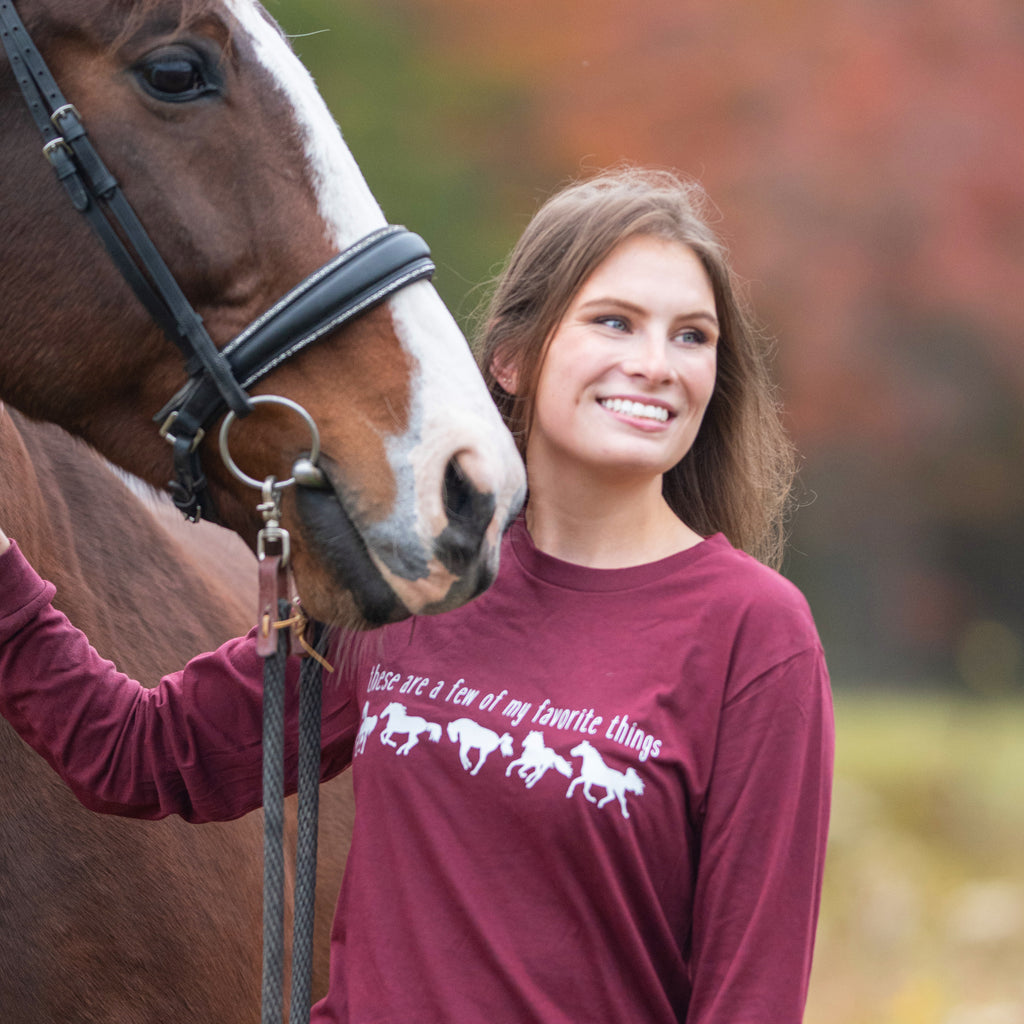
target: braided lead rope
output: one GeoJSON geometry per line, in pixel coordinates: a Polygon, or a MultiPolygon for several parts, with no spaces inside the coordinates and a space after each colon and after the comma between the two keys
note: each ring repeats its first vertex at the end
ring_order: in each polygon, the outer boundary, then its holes
{"type": "Polygon", "coordinates": [[[312,624],[313,645],[304,638],[308,622],[301,610],[293,609],[284,598],[278,600],[278,621],[263,623],[262,631],[276,633],[276,648],[265,657],[264,704],[264,924],[262,1024],[280,1024],[283,1000],[284,886],[284,715],[287,655],[302,647],[308,655],[302,661],[299,683],[298,804],[298,832],[296,848],[292,964],[289,1021],[302,1024],[309,1021],[312,1001],[312,977],[318,830],[321,736],[322,670],[332,668],[321,654],[328,632],[318,623],[312,624]]]}
{"type": "MultiPolygon", "coordinates": [[[[257,537],[258,621],[255,650],[264,660],[263,741],[264,866],[262,1024],[281,1024],[283,1011],[284,927],[284,831],[286,666],[289,654],[305,653],[299,675],[298,771],[298,832],[295,861],[296,881],[293,909],[292,975],[288,1024],[308,1024],[311,1009],[312,955],[314,925],[321,739],[322,668],[332,669],[317,648],[325,644],[327,631],[318,623],[312,623],[313,644],[305,636],[310,624],[299,604],[289,599],[294,586],[289,568],[290,536],[280,524],[281,489],[296,482],[294,477],[280,485],[271,475],[261,485],[263,500],[257,507],[265,522],[257,537]]],[[[227,467],[244,482],[257,483],[242,473],[227,452],[226,429],[222,428],[221,449],[227,467]]],[[[288,400],[274,397],[270,400],[294,406],[308,419],[306,412],[288,400]]],[[[309,421],[316,448],[317,441],[315,424],[309,421]]]]}
{"type": "MultiPolygon", "coordinates": [[[[284,731],[285,667],[291,639],[287,630],[278,630],[276,650],[265,657],[263,719],[264,890],[263,929],[262,1024],[281,1024],[283,1009],[284,919],[284,862],[283,839],[284,804],[284,731]]],[[[278,604],[279,618],[287,618],[289,605],[282,599],[278,604]]]]}
{"type": "MultiPolygon", "coordinates": [[[[322,658],[307,657],[303,660],[300,675],[298,794],[298,830],[296,854],[296,880],[294,900],[294,924],[289,1022],[296,1024],[310,1020],[317,857],[321,735],[322,681],[322,658]]],[[[321,628],[313,646],[320,648],[325,641],[326,631],[321,628]]]]}

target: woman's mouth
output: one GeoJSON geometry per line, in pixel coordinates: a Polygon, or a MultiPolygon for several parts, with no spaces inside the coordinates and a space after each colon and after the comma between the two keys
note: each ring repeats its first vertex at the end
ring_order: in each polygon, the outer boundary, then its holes
{"type": "Polygon", "coordinates": [[[660,405],[622,398],[603,398],[598,400],[599,404],[610,411],[634,419],[649,420],[661,423],[667,422],[672,415],[667,407],[660,405]]]}

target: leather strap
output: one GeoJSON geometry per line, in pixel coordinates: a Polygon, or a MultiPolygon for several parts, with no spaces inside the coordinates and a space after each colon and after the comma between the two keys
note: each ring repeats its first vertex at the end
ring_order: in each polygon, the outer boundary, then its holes
{"type": "Polygon", "coordinates": [[[228,407],[242,417],[252,410],[250,403],[194,311],[122,193],[117,182],[94,149],[77,110],[64,97],[10,0],[0,0],[0,33],[18,83],[44,143],[43,149],[76,209],[83,213],[140,301],[170,339],[183,353],[192,373],[200,366],[216,385],[228,407]],[[127,242],[121,242],[110,221],[120,226],[127,242]]]}

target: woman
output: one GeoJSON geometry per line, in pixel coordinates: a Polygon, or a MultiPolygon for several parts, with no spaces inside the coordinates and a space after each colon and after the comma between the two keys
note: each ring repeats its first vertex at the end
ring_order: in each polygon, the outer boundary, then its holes
{"type": "MultiPolygon", "coordinates": [[[[537,1024],[784,1024],[802,1019],[819,898],[830,792],[833,734],[827,674],[811,615],[797,590],[755,558],[777,559],[792,462],[771,397],[762,346],[737,298],[724,254],[700,213],[701,192],[669,175],[630,169],[571,186],[542,207],[515,249],[495,293],[483,330],[483,371],[527,461],[527,509],[506,536],[499,579],[483,597],[456,612],[392,625],[351,645],[343,684],[325,688],[323,777],[353,765],[357,809],[352,847],[332,935],[330,994],[314,1009],[314,1021],[537,1024]]],[[[100,810],[146,816],[177,813],[196,821],[237,816],[259,804],[260,665],[249,637],[232,642],[146,692],[98,659],[49,603],[51,592],[12,550],[0,556],[0,709],[62,774],[85,804],[100,810]],[[59,668],[34,680],[29,667],[47,644],[60,651],[59,668]]]]}

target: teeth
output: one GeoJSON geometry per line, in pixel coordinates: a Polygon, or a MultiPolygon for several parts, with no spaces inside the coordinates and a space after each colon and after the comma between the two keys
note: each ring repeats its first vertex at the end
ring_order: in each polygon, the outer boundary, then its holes
{"type": "Polygon", "coordinates": [[[599,404],[612,411],[636,418],[645,418],[663,422],[667,421],[669,415],[668,410],[663,407],[618,398],[602,399],[599,404]]]}

